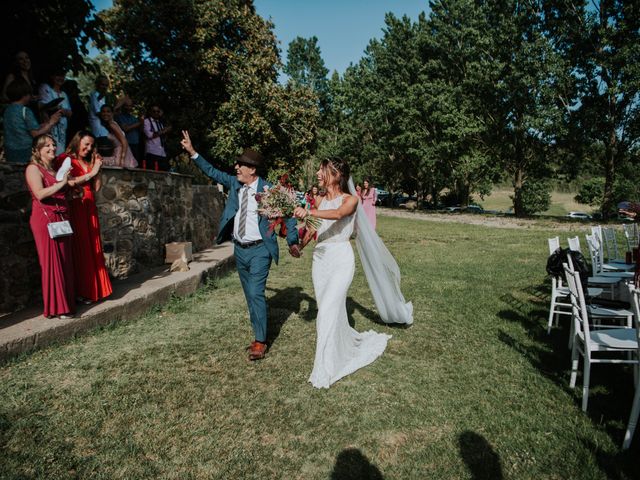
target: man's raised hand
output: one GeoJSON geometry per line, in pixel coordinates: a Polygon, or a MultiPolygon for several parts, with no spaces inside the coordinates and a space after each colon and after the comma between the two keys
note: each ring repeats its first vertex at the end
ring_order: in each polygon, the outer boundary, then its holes
{"type": "Polygon", "coordinates": [[[182,135],[183,137],[180,143],[182,147],[190,156],[194,156],[196,153],[195,149],[193,147],[188,131],[184,130],[182,130],[182,135]]]}

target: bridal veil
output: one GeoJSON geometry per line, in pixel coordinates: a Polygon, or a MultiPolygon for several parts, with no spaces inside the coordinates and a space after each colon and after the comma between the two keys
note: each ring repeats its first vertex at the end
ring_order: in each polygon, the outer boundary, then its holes
{"type": "MultiPolygon", "coordinates": [[[[395,260],[369,222],[360,201],[357,207],[355,222],[356,230],[356,245],[367,281],[371,291],[379,314],[384,323],[413,324],[413,307],[411,302],[406,302],[400,288],[401,277],[399,268],[395,260]]],[[[349,190],[352,195],[356,195],[353,179],[349,178],[349,190]]]]}

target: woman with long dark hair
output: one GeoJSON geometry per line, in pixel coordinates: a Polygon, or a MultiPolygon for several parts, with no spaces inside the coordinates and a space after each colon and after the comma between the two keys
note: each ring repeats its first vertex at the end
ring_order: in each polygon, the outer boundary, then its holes
{"type": "Polygon", "coordinates": [[[112,292],[112,286],[105,264],[100,232],[100,227],[95,198],[95,193],[101,189],[100,171],[102,160],[95,150],[95,137],[88,130],[81,130],[74,135],[65,153],[57,158],[60,163],[67,157],[71,157],[71,176],[75,177],[69,183],[76,188],[71,200],[71,221],[75,237],[74,271],[77,301],[87,304],[92,303],[109,296],[112,292]]]}
{"type": "Polygon", "coordinates": [[[376,188],[373,186],[368,178],[365,178],[363,182],[363,187],[360,193],[361,198],[364,211],[370,223],[375,231],[376,225],[376,214],[377,192],[376,188]]]}
{"type": "Polygon", "coordinates": [[[349,168],[346,162],[340,159],[330,159],[322,162],[317,173],[319,184],[327,193],[316,208],[312,208],[308,211],[303,208],[296,208],[295,216],[302,219],[308,214],[321,219],[322,223],[317,232],[317,244],[313,253],[312,277],[318,308],[318,316],[316,321],[317,339],[314,365],[309,380],[315,388],[326,388],[343,377],[371,363],[384,352],[390,336],[370,331],[359,333],[349,325],[346,306],[346,297],[355,272],[354,254],[350,242],[359,201],[357,197],[348,193],[349,168]]]}

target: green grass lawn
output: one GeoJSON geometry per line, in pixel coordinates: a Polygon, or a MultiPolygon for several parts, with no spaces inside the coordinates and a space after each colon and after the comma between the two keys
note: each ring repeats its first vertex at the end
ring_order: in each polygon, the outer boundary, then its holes
{"type": "MultiPolygon", "coordinates": [[[[551,203],[549,209],[541,214],[543,215],[564,216],[571,211],[579,211],[589,213],[595,210],[591,206],[579,203],[574,200],[575,193],[553,191],[551,194],[551,203]]],[[[512,201],[510,197],[513,193],[513,189],[497,187],[490,193],[492,194],[477,202],[486,210],[491,210],[506,211],[512,208],[512,201]]]]}
{"type": "Polygon", "coordinates": [[[613,365],[594,366],[588,415],[580,412],[580,389],[568,389],[567,325],[546,336],[547,284],[545,280],[546,240],[553,232],[536,228],[506,229],[381,217],[378,230],[401,266],[405,296],[415,304],[415,325],[405,329],[376,324],[373,302],[360,269],[350,291],[348,307],[357,330],[374,329],[392,334],[386,353],[369,366],[336,383],[330,390],[316,390],[307,383],[314,355],[316,309],[310,277],[311,251],[298,261],[286,256],[279,266],[273,266],[268,286],[272,346],[265,361],[248,363],[244,349],[252,339],[246,308],[236,273],[187,298],[177,299],[145,316],[18,359],[0,368],[0,478],[183,479],[442,479],[639,478],[640,431],[629,453],[619,451],[633,393],[631,369],[613,365]]]}

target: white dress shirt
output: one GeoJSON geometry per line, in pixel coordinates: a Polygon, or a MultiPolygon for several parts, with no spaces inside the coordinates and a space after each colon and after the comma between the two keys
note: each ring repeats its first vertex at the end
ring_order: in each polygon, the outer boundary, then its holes
{"type": "Polygon", "coordinates": [[[242,243],[247,243],[263,239],[259,230],[258,219],[258,205],[255,196],[257,192],[258,184],[259,179],[256,179],[252,184],[244,185],[238,192],[239,207],[234,219],[233,237],[238,241],[242,243]],[[248,189],[248,195],[247,212],[244,237],[240,238],[238,234],[239,222],[241,211],[242,199],[245,189],[248,189]]]}

